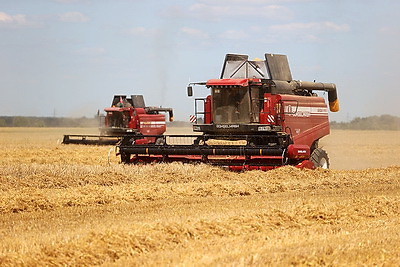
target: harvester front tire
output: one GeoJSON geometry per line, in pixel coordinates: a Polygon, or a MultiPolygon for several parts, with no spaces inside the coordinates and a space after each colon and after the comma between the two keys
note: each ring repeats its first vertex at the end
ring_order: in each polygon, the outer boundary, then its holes
{"type": "Polygon", "coordinates": [[[316,168],[318,168],[329,169],[330,165],[329,160],[329,158],[326,151],[320,148],[315,148],[317,149],[314,149],[311,155],[310,159],[314,164],[316,168]]]}
{"type": "Polygon", "coordinates": [[[165,145],[165,141],[164,138],[160,137],[156,139],[155,144],[158,145],[165,145]]]}
{"type": "Polygon", "coordinates": [[[120,154],[121,158],[121,162],[124,163],[130,163],[130,154],[122,153],[120,154]]]}

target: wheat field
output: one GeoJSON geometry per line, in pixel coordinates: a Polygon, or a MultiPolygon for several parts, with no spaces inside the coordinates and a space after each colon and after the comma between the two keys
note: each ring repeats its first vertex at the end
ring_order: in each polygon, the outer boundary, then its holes
{"type": "MultiPolygon", "coordinates": [[[[77,145],[63,145],[59,143],[64,133],[97,134],[97,129],[15,128],[0,128],[0,266],[198,266],[285,266],[289,265],[378,266],[394,266],[400,262],[400,140],[400,131],[334,131],[320,143],[330,154],[331,170],[300,170],[289,166],[267,172],[255,171],[236,173],[205,165],[162,164],[148,165],[121,165],[112,146],[101,147],[77,145]]],[[[169,129],[174,133],[184,133],[188,129],[169,129]]]]}

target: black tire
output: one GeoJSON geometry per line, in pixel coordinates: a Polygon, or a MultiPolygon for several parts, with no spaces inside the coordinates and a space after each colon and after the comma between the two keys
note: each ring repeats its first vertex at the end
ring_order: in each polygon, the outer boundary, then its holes
{"type": "Polygon", "coordinates": [[[329,160],[329,158],[326,151],[320,148],[316,148],[312,153],[310,159],[314,164],[316,168],[318,168],[329,169],[330,165],[329,160]]]}
{"type": "Polygon", "coordinates": [[[156,145],[165,145],[165,141],[163,137],[158,137],[155,142],[156,145]]]}
{"type": "Polygon", "coordinates": [[[121,162],[124,163],[130,163],[130,154],[128,154],[123,152],[119,155],[121,156],[121,162]]]}

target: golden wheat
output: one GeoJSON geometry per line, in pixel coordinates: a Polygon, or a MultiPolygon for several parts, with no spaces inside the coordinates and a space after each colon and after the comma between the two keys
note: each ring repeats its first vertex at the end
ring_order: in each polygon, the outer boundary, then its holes
{"type": "Polygon", "coordinates": [[[128,266],[181,265],[256,265],[396,265],[399,261],[400,167],[393,160],[399,150],[398,132],[375,132],[337,131],[321,143],[331,156],[332,166],[339,166],[330,170],[301,170],[291,167],[284,167],[267,172],[256,171],[236,173],[205,165],[166,164],[144,165],[122,165],[116,156],[107,157],[114,147],[98,147],[75,145],[62,145],[57,142],[64,133],[78,133],[83,130],[94,133],[97,129],[62,129],[0,128],[0,266],[81,266],[104,265],[128,266]],[[361,163],[342,165],[340,150],[346,151],[346,158],[356,157],[361,163]],[[364,153],[369,149],[376,149],[375,153],[364,153]],[[347,166],[354,170],[344,170],[347,166]]]}

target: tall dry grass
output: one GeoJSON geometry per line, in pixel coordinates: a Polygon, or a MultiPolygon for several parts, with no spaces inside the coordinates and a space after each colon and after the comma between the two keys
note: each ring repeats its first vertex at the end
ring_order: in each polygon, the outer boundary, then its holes
{"type": "MultiPolygon", "coordinates": [[[[203,165],[164,164],[148,165],[120,165],[116,157],[107,158],[112,147],[97,147],[57,144],[64,131],[59,129],[10,129],[0,129],[0,266],[80,266],[103,265],[131,266],[156,265],[334,265],[396,265],[400,259],[399,213],[400,209],[400,166],[369,168],[358,170],[299,170],[292,167],[286,167],[267,172],[255,171],[240,173],[232,173],[219,168],[203,165]]],[[[378,138],[377,145],[383,142],[378,138]]]]}
{"type": "Polygon", "coordinates": [[[0,174],[1,180],[0,213],[45,210],[52,210],[58,208],[72,206],[88,206],[98,204],[114,204],[147,200],[155,200],[194,197],[203,197],[212,196],[225,197],[230,196],[267,195],[280,192],[305,192],[312,190],[360,187],[372,187],[376,184],[385,186],[398,185],[397,177],[400,177],[400,167],[391,167],[380,169],[368,169],[363,171],[305,170],[301,171],[292,167],[286,167],[268,172],[255,171],[242,173],[231,173],[218,168],[204,165],[184,165],[179,163],[139,166],[114,165],[108,166],[29,164],[15,164],[0,168],[0,174]]]}
{"type": "Polygon", "coordinates": [[[400,209],[399,198],[362,198],[338,204],[334,203],[327,205],[304,203],[290,206],[284,209],[265,209],[258,212],[215,219],[188,219],[183,222],[171,223],[157,222],[150,224],[138,224],[134,223],[127,227],[90,232],[82,236],[66,241],[43,245],[39,250],[30,253],[9,255],[2,259],[4,264],[39,265],[94,265],[114,262],[122,265],[189,264],[218,264],[263,265],[267,264],[278,265],[303,264],[307,265],[360,264],[395,264],[398,257],[399,240],[387,236],[382,239],[374,234],[396,234],[396,221],[387,220],[382,228],[383,222],[366,225],[373,218],[397,216],[400,209]],[[382,204],[392,203],[396,203],[382,208],[382,204]],[[369,235],[364,234],[365,229],[369,231],[369,235]],[[364,230],[358,230],[354,225],[364,230]],[[199,261],[193,261],[197,257],[199,261]]]}

